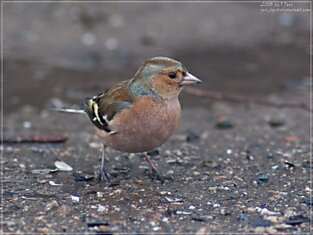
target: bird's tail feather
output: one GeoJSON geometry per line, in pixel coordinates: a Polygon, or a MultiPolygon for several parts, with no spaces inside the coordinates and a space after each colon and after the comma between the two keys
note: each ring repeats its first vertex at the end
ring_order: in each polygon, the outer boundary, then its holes
{"type": "Polygon", "coordinates": [[[54,108],[53,110],[55,111],[69,113],[75,113],[82,114],[86,114],[86,113],[83,109],[75,108],[54,108]]]}

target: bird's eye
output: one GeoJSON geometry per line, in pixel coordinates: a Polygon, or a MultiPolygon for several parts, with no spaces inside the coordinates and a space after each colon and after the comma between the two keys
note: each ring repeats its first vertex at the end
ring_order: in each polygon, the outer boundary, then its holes
{"type": "Polygon", "coordinates": [[[171,72],[167,75],[172,79],[176,78],[176,73],[175,72],[171,72]]]}

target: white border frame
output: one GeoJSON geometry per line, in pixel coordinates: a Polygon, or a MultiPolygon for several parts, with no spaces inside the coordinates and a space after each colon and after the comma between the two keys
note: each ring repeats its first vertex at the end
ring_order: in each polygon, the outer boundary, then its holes
{"type": "MultiPolygon", "coordinates": [[[[313,55],[312,49],[313,45],[312,44],[312,1],[278,1],[274,0],[254,1],[239,1],[235,0],[231,1],[207,1],[205,0],[201,1],[197,0],[193,1],[183,0],[172,1],[160,0],[148,0],[136,1],[132,0],[128,1],[119,0],[113,1],[72,1],[63,0],[57,1],[47,0],[39,1],[31,1],[25,0],[26,1],[19,0],[21,1],[1,1],[1,84],[1,113],[0,111],[1,119],[1,132],[0,136],[1,140],[1,174],[2,172],[1,181],[1,207],[4,208],[3,189],[4,173],[3,162],[4,158],[3,153],[3,147],[4,117],[3,109],[4,99],[3,92],[4,86],[3,73],[4,65],[3,67],[4,51],[4,42],[3,35],[4,31],[3,24],[4,17],[3,16],[4,3],[14,3],[18,2],[23,3],[124,3],[147,3],[151,2],[156,3],[156,2],[167,3],[185,3],[187,2],[196,3],[248,3],[278,2],[303,3],[310,3],[310,129],[309,133],[310,137],[310,155],[311,159],[310,164],[310,185],[311,189],[310,193],[310,197],[312,200],[313,171],[312,173],[313,165],[313,157],[312,152],[313,148],[312,137],[313,130],[312,129],[312,125],[313,121],[312,118],[313,106],[312,108],[313,100],[312,87],[313,83],[312,76],[312,53],[313,55]]],[[[0,225],[2,226],[0,231],[3,234],[16,234],[16,232],[6,233],[3,231],[4,219],[2,209],[0,218],[1,216],[0,225]]],[[[59,233],[47,233],[50,234],[74,234],[61,232],[59,233]]],[[[74,233],[84,235],[89,234],[87,231],[83,233],[74,233]]],[[[252,234],[250,233],[236,233],[230,232],[232,234],[252,234]]],[[[313,226],[313,222],[311,219],[310,225],[311,229],[313,226]]],[[[311,207],[310,211],[313,216],[313,207],[311,207]]],[[[224,232],[222,233],[213,233],[216,234],[227,234],[228,232],[224,232]]],[[[43,234],[41,233],[32,233],[30,234],[43,234]]],[[[167,233],[156,233],[159,234],[169,234],[167,233]]],[[[128,233],[118,233],[121,234],[130,234],[128,233]]],[[[90,234],[95,234],[95,232],[91,232],[90,234]]],[[[283,234],[289,234],[288,232],[283,234]]]]}

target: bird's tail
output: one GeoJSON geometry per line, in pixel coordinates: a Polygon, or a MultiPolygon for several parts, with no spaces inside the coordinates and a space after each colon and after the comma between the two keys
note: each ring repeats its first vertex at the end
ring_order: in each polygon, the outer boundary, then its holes
{"type": "Polygon", "coordinates": [[[53,110],[55,111],[69,113],[85,114],[86,114],[85,110],[84,110],[81,108],[54,108],[53,110]]]}

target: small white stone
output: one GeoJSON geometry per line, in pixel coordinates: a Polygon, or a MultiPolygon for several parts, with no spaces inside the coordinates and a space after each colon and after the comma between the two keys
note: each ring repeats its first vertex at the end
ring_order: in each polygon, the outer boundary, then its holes
{"type": "Polygon", "coordinates": [[[23,127],[27,129],[31,128],[32,124],[30,123],[32,122],[27,121],[23,122],[23,127]]]}
{"type": "Polygon", "coordinates": [[[275,170],[280,167],[278,165],[274,165],[273,167],[272,165],[272,169],[275,170]]]}
{"type": "Polygon", "coordinates": [[[72,201],[72,202],[77,203],[79,203],[80,199],[78,196],[70,195],[70,197],[72,201]]]}
{"type": "Polygon", "coordinates": [[[100,205],[98,205],[98,207],[97,211],[100,213],[108,212],[107,211],[107,207],[100,205]]]}
{"type": "Polygon", "coordinates": [[[191,205],[189,207],[190,210],[194,210],[195,208],[195,206],[191,205]]]}
{"type": "Polygon", "coordinates": [[[104,193],[102,192],[97,192],[97,197],[104,197],[104,193]]]}
{"type": "Polygon", "coordinates": [[[191,213],[192,212],[180,211],[176,211],[176,214],[186,215],[190,215],[191,213]]]}
{"type": "Polygon", "coordinates": [[[227,149],[226,152],[228,154],[232,154],[232,149],[227,149]]]}
{"type": "Polygon", "coordinates": [[[53,181],[49,181],[49,184],[52,186],[61,186],[63,184],[58,184],[53,181]]]}
{"type": "Polygon", "coordinates": [[[258,212],[262,215],[278,215],[279,213],[271,211],[266,208],[263,208],[257,207],[255,208],[257,212],[258,212]]]}
{"type": "Polygon", "coordinates": [[[174,151],[172,152],[178,156],[182,156],[183,155],[181,151],[179,149],[175,149],[176,150],[172,150],[174,151]]]}
{"type": "Polygon", "coordinates": [[[54,201],[51,202],[46,205],[45,210],[45,211],[49,211],[58,207],[59,207],[59,206],[58,202],[54,200],[54,201]]]}
{"type": "Polygon", "coordinates": [[[66,163],[62,161],[55,161],[54,164],[59,171],[72,171],[73,169],[71,166],[66,163]]]}
{"type": "Polygon", "coordinates": [[[153,231],[157,231],[161,229],[160,227],[153,227],[153,231]]]}
{"type": "Polygon", "coordinates": [[[20,163],[22,164],[19,164],[19,167],[23,169],[27,168],[26,167],[24,163],[20,163]]]}

